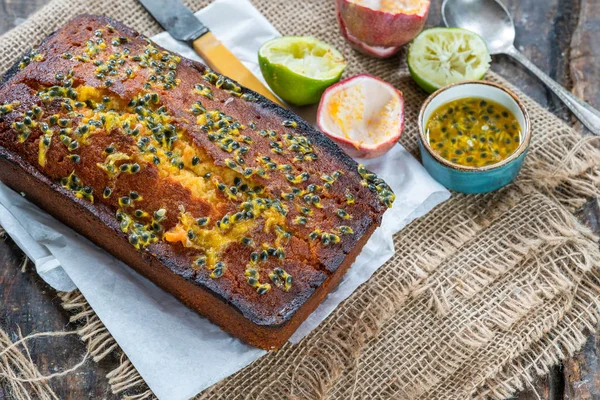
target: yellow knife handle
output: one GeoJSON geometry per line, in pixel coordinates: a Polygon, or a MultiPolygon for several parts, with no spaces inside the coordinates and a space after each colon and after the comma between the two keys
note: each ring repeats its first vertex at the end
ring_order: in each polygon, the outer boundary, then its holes
{"type": "Polygon", "coordinates": [[[219,73],[237,81],[242,85],[268,98],[281,106],[285,107],[255,75],[243,65],[241,61],[233,55],[210,31],[193,42],[193,47],[197,54],[207,63],[210,68],[219,73]]]}

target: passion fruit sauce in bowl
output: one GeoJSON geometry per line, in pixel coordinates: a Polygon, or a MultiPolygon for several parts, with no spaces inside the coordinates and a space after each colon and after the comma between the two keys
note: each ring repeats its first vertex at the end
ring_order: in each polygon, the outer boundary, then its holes
{"type": "Polygon", "coordinates": [[[449,189],[459,192],[473,194],[494,191],[514,181],[520,171],[528,151],[531,138],[529,115],[524,105],[514,93],[500,85],[485,81],[466,81],[447,86],[432,94],[423,104],[418,120],[419,130],[418,141],[422,163],[431,176],[449,189]]]}
{"type": "Polygon", "coordinates": [[[520,124],[512,112],[506,107],[492,100],[475,97],[469,97],[454,100],[441,106],[432,113],[426,124],[426,138],[433,151],[448,161],[455,164],[472,167],[478,167],[496,164],[504,160],[516,151],[522,141],[520,124]]]}

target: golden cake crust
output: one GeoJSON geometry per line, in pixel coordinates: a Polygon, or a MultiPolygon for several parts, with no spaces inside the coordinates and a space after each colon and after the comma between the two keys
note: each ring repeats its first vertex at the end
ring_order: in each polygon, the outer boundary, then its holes
{"type": "Polygon", "coordinates": [[[11,187],[22,192],[53,215],[90,238],[226,330],[256,346],[267,349],[280,347],[339,281],[379,223],[393,195],[385,183],[356,164],[331,141],[290,112],[230,80],[211,73],[204,65],[172,54],[122,24],[104,17],[84,15],[74,18],[10,70],[0,88],[0,178],[11,187]]]}

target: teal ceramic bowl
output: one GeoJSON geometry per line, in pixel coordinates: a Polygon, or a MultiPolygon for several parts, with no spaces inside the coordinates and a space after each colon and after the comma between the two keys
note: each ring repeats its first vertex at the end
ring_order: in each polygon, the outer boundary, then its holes
{"type": "Polygon", "coordinates": [[[461,193],[474,194],[490,192],[500,189],[515,180],[521,168],[528,151],[531,139],[530,120],[528,113],[523,104],[514,93],[499,85],[484,81],[467,81],[444,87],[431,95],[425,102],[421,110],[418,121],[419,127],[419,145],[422,163],[431,176],[447,188],[461,193]],[[433,112],[446,103],[456,100],[470,97],[475,97],[494,101],[507,107],[515,116],[521,127],[523,139],[519,147],[506,159],[499,163],[482,167],[474,167],[458,165],[446,160],[432,150],[427,139],[426,124],[433,112]]]}

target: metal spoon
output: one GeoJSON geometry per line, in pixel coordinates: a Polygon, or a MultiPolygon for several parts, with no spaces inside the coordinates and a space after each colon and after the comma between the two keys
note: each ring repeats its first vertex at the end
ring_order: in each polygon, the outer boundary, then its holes
{"type": "Polygon", "coordinates": [[[504,5],[498,0],[444,0],[442,7],[442,13],[445,24],[450,27],[458,27],[470,30],[479,34],[485,41],[491,54],[505,54],[511,56],[532,72],[551,90],[557,95],[578,118],[593,134],[600,135],[600,112],[596,110],[575,96],[551,78],[532,63],[520,52],[515,48],[514,43],[516,32],[512,17],[504,5]]]}

